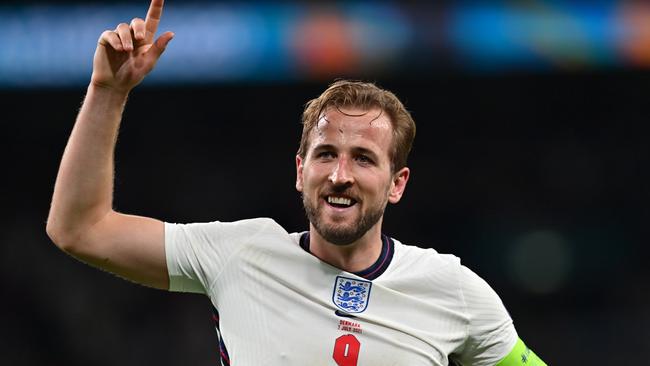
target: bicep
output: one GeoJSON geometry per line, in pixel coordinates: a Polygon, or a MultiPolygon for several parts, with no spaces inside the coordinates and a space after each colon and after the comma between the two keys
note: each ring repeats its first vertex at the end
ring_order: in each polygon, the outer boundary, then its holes
{"type": "Polygon", "coordinates": [[[493,365],[511,350],[516,343],[517,335],[511,318],[501,300],[494,290],[481,278],[473,272],[465,267],[461,267],[461,288],[469,321],[467,339],[458,355],[462,365],[493,365]]]}
{"type": "Polygon", "coordinates": [[[145,217],[123,214],[112,211],[101,220],[85,231],[81,239],[83,243],[78,250],[72,253],[75,257],[94,266],[140,284],[161,289],[168,289],[169,283],[165,253],[164,223],[158,220],[145,217]]]}

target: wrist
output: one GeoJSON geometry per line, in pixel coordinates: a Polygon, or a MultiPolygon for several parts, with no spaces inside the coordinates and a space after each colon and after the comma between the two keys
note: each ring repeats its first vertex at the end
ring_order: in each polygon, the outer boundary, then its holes
{"type": "Polygon", "coordinates": [[[87,89],[87,95],[91,95],[101,97],[110,100],[125,102],[130,92],[130,89],[119,88],[109,85],[92,81],[91,81],[87,89]]]}
{"type": "Polygon", "coordinates": [[[97,113],[108,116],[115,114],[118,119],[124,109],[128,98],[129,90],[125,90],[92,82],[88,86],[86,95],[84,100],[83,109],[92,108],[97,113]]]}
{"type": "Polygon", "coordinates": [[[132,88],[122,88],[111,85],[104,83],[98,82],[91,80],[91,81],[88,87],[88,93],[92,92],[95,94],[100,94],[103,96],[120,99],[126,99],[132,88]]]}

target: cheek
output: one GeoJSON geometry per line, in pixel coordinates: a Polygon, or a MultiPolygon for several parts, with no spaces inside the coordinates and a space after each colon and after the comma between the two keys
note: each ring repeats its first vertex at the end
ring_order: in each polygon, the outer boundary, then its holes
{"type": "Polygon", "coordinates": [[[319,174],[317,170],[312,166],[308,166],[310,167],[305,167],[305,168],[302,173],[302,184],[305,189],[308,189],[313,186],[316,185],[318,179],[317,178],[319,174]]]}
{"type": "Polygon", "coordinates": [[[392,180],[388,179],[377,185],[378,189],[378,194],[381,194],[382,196],[387,198],[390,194],[391,191],[393,187],[393,183],[392,180]]]}

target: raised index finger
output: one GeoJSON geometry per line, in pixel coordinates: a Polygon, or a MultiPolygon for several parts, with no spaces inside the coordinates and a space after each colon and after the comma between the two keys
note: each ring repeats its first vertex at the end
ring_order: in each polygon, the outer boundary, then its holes
{"type": "Polygon", "coordinates": [[[145,21],[145,25],[147,33],[147,38],[152,40],[157,30],[163,10],[164,0],[152,0],[149,8],[147,14],[145,21]]]}

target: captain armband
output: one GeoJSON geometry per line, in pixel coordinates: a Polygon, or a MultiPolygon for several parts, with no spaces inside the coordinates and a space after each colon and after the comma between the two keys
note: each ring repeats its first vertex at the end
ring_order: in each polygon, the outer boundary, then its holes
{"type": "Polygon", "coordinates": [[[527,347],[521,339],[518,339],[517,342],[510,353],[495,366],[547,366],[547,364],[543,361],[531,350],[527,347]]]}

